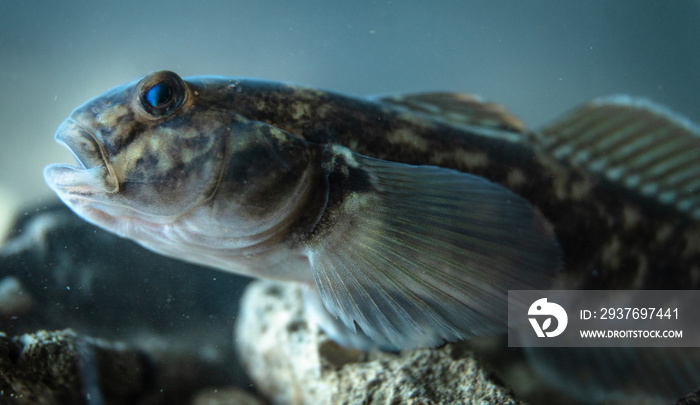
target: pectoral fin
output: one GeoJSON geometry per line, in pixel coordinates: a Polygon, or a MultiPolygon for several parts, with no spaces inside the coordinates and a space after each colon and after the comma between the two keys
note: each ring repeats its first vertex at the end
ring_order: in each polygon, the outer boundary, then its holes
{"type": "Polygon", "coordinates": [[[334,161],[330,164],[331,201],[318,229],[307,244],[317,286],[326,308],[353,331],[357,325],[380,345],[392,345],[401,349],[432,346],[477,335],[497,334],[507,330],[507,289],[548,288],[561,263],[561,252],[547,222],[537,210],[525,200],[501,186],[477,176],[437,167],[409,165],[368,158],[338,146],[333,146],[334,161]]]}

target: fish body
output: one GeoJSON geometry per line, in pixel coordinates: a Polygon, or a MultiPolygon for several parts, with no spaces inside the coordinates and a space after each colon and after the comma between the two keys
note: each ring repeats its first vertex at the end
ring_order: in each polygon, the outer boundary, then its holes
{"type": "Polygon", "coordinates": [[[501,107],[462,94],[438,93],[388,97],[356,98],[296,85],[250,79],[206,76],[183,79],[165,70],[111,90],[75,109],[54,135],[73,152],[80,166],[49,165],[43,173],[48,184],[75,212],[87,220],[163,254],[241,274],[300,282],[309,286],[312,302],[323,303],[319,318],[338,337],[360,330],[382,347],[412,348],[505,331],[507,290],[535,288],[696,288],[700,287],[700,199],[699,132],[692,123],[651,103],[621,97],[596,100],[539,131],[529,131],[501,107]]]}
{"type": "MultiPolygon", "coordinates": [[[[263,89],[246,97],[250,104],[244,108],[245,114],[316,143],[343,145],[364,156],[416,165],[434,165],[480,176],[501,185],[523,197],[541,212],[552,226],[563,253],[563,270],[577,279],[576,288],[617,288],[654,289],[687,287],[700,288],[700,246],[697,207],[694,213],[681,212],[670,205],[662,203],[653,195],[647,196],[591,170],[583,164],[557,158],[547,137],[567,122],[557,123],[539,132],[527,132],[518,119],[496,106],[459,94],[431,94],[368,100],[351,98],[304,88],[285,86],[281,88],[263,89]],[[676,273],[666,278],[645,277],[650,272],[660,268],[676,273]],[[279,106],[291,106],[288,114],[279,114],[279,106]],[[580,278],[581,273],[591,277],[580,278]]],[[[621,118],[626,122],[669,119],[669,132],[686,120],[673,114],[656,116],[663,111],[642,102],[640,111],[621,118]]],[[[615,119],[615,111],[636,107],[633,99],[620,98],[609,105],[609,114],[598,119],[615,119]]],[[[700,158],[700,140],[695,126],[688,135],[694,149],[689,149],[689,155],[700,158]]],[[[699,191],[697,164],[692,178],[696,180],[687,191],[697,203],[699,191]]]]}

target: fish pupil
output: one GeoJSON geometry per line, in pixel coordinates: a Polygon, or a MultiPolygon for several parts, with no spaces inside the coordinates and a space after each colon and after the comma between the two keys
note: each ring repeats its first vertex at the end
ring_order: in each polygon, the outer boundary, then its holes
{"type": "Polygon", "coordinates": [[[148,90],[145,97],[147,101],[152,107],[156,107],[163,104],[167,103],[171,99],[172,95],[170,87],[165,84],[161,82],[154,85],[148,90]]]}

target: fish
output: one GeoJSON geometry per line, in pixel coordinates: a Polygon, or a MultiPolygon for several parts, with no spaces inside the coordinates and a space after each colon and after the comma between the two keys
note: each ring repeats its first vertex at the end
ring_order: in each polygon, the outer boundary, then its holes
{"type": "Polygon", "coordinates": [[[307,288],[307,304],[322,328],[343,345],[365,348],[372,346],[402,350],[503,333],[507,330],[507,290],[563,288],[590,289],[698,289],[700,278],[700,129],[686,118],[648,100],[626,96],[602,96],[539,129],[531,130],[503,107],[466,94],[443,92],[356,97],[294,84],[256,79],[216,76],[181,77],[171,71],[158,71],[125,85],[115,87],[77,107],[55,132],[55,140],[70,149],[78,164],[51,164],[42,172],[48,185],[79,217],[157,252],[182,260],[248,276],[298,282],[307,288]]]}

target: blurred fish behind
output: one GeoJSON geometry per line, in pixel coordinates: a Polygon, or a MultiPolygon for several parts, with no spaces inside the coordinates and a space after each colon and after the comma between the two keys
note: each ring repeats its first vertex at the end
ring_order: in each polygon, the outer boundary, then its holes
{"type": "Polygon", "coordinates": [[[700,387],[700,348],[681,348],[609,347],[587,348],[568,347],[564,348],[530,348],[524,349],[528,360],[539,373],[552,385],[571,396],[587,403],[602,403],[608,401],[619,401],[632,404],[642,400],[655,400],[662,404],[672,403],[700,387]]]}

